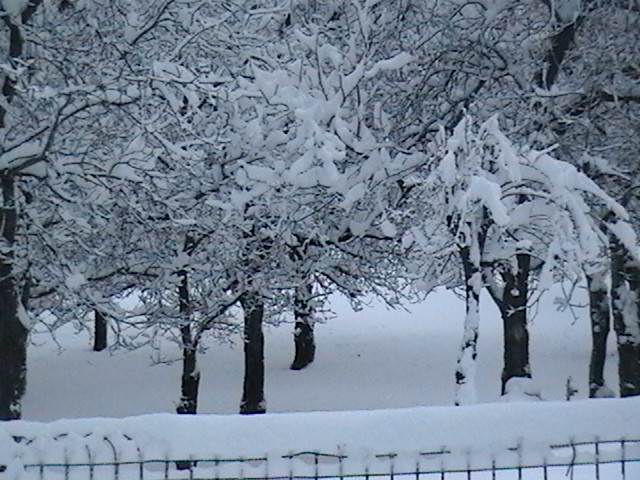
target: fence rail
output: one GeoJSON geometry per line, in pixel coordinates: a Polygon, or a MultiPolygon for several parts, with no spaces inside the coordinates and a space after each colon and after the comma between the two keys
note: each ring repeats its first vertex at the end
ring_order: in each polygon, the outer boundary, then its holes
{"type": "Polygon", "coordinates": [[[453,451],[445,446],[435,451],[403,453],[347,453],[347,445],[334,452],[303,451],[249,458],[194,458],[174,458],[170,452],[161,457],[155,456],[129,437],[115,439],[108,437],[59,435],[50,442],[22,437],[13,437],[16,446],[15,455],[7,461],[0,455],[0,479],[50,480],[180,480],[263,480],[377,479],[454,480],[531,480],[535,479],[556,480],[569,478],[576,480],[640,480],[640,439],[595,439],[591,441],[573,441],[532,450],[520,444],[501,452],[453,451]],[[57,447],[61,461],[38,461],[35,457],[51,455],[51,447],[57,447]]]}

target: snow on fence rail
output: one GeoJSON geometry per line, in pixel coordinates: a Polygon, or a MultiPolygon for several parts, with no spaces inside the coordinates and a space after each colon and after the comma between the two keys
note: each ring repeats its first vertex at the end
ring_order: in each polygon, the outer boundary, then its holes
{"type": "Polygon", "coordinates": [[[570,402],[509,403],[463,407],[437,407],[372,411],[266,415],[260,416],[211,415],[181,416],[164,414],[115,419],[80,419],[41,423],[24,421],[0,423],[0,480],[79,480],[270,479],[274,480],[412,478],[418,480],[438,479],[459,480],[517,479],[640,480],[640,398],[570,402]]]}

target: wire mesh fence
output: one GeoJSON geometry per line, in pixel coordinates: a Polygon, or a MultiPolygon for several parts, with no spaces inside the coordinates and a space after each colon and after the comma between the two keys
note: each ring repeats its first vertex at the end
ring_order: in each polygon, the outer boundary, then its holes
{"type": "Polygon", "coordinates": [[[263,457],[247,458],[219,458],[214,455],[207,458],[176,458],[169,454],[161,455],[148,449],[148,439],[140,443],[127,436],[115,439],[107,435],[91,435],[74,438],[72,434],[63,434],[48,442],[20,437],[12,438],[20,448],[20,455],[0,464],[0,479],[59,480],[177,480],[181,479],[200,480],[316,480],[325,479],[392,480],[397,479],[434,480],[438,479],[455,480],[557,480],[561,479],[584,480],[640,480],[640,439],[595,439],[591,441],[575,441],[531,450],[520,444],[500,452],[453,451],[445,447],[435,451],[392,453],[349,452],[347,446],[339,447],[336,452],[292,451],[283,455],[267,454],[263,457]],[[36,461],[37,456],[50,458],[57,457],[60,461],[36,461]],[[59,448],[52,457],[51,449],[59,448]]]}

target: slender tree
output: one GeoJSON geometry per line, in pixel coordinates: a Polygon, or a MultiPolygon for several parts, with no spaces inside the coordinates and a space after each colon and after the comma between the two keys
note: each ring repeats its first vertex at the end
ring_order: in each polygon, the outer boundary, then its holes
{"type": "Polygon", "coordinates": [[[592,349],[589,370],[589,397],[593,398],[613,396],[613,392],[605,385],[604,370],[607,354],[607,342],[610,330],[611,320],[611,301],[607,279],[609,268],[595,268],[591,269],[586,269],[585,273],[589,295],[589,303],[591,326],[592,349]]]}
{"type": "Polygon", "coordinates": [[[475,377],[475,365],[480,322],[480,295],[483,288],[481,261],[481,253],[485,247],[487,229],[486,212],[483,211],[484,220],[479,227],[470,224],[466,225],[470,238],[469,245],[460,246],[460,255],[464,277],[465,301],[465,314],[463,338],[455,372],[456,388],[457,386],[455,405],[467,404],[476,402],[475,377]]]}
{"type": "Polygon", "coordinates": [[[618,235],[612,234],[610,238],[611,260],[611,300],[613,315],[613,325],[616,333],[619,362],[618,366],[620,395],[624,397],[640,395],[640,317],[638,313],[638,303],[640,292],[640,277],[637,265],[637,256],[633,254],[618,235]]]}

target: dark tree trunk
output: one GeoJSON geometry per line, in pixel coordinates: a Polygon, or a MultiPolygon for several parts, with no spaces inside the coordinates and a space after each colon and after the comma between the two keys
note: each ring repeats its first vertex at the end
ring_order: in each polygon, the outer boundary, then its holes
{"type": "MultiPolygon", "coordinates": [[[[26,355],[28,328],[20,319],[20,296],[18,292],[13,266],[17,213],[15,202],[15,179],[8,173],[0,178],[3,202],[0,211],[0,233],[3,244],[0,254],[0,420],[9,420],[21,418],[21,400],[26,390],[26,355]]],[[[3,43],[7,47],[7,52],[12,62],[19,63],[23,55],[25,43],[20,23],[27,24],[43,0],[34,0],[26,7],[21,16],[21,22],[17,22],[10,15],[3,15],[0,19],[6,27],[6,37],[3,43]]],[[[7,106],[11,104],[16,92],[16,80],[10,75],[5,75],[1,84],[0,115],[0,130],[6,126],[7,106]]],[[[0,151],[4,146],[0,145],[0,151]]]]}
{"type": "Polygon", "coordinates": [[[620,388],[620,393],[621,397],[637,396],[640,395],[639,363],[640,353],[640,349],[638,345],[625,339],[618,343],[619,368],[620,388]]]}
{"type": "Polygon", "coordinates": [[[181,278],[181,282],[178,288],[179,306],[179,310],[182,317],[183,324],[180,329],[183,349],[182,375],[181,378],[181,397],[180,402],[176,410],[180,414],[197,414],[197,405],[200,375],[197,365],[197,345],[192,335],[190,324],[190,299],[188,287],[188,277],[186,271],[181,271],[179,274],[181,278]]]}
{"type": "Polygon", "coordinates": [[[611,302],[613,321],[617,339],[619,363],[618,367],[620,394],[623,397],[640,395],[640,329],[638,313],[640,298],[640,272],[632,257],[625,247],[614,235],[610,235],[611,265],[611,302]]]}
{"type": "Polygon", "coordinates": [[[314,329],[313,308],[311,304],[312,288],[312,284],[297,288],[294,308],[295,324],[294,336],[295,354],[294,360],[290,368],[293,370],[300,370],[306,367],[314,361],[316,349],[314,335],[314,329]]]}
{"type": "Polygon", "coordinates": [[[606,387],[604,379],[604,369],[607,352],[607,341],[610,330],[611,314],[609,291],[606,281],[606,272],[600,271],[587,273],[586,277],[589,294],[592,343],[592,347],[589,371],[589,397],[593,398],[601,396],[608,396],[609,389],[606,387]]]}
{"type": "Polygon", "coordinates": [[[505,388],[509,379],[516,377],[531,378],[529,358],[529,339],[527,319],[528,280],[530,268],[530,254],[516,254],[516,272],[508,271],[501,272],[504,283],[503,297],[498,303],[503,321],[504,339],[504,362],[502,374],[502,394],[507,393],[505,388]]]}
{"type": "Polygon", "coordinates": [[[198,394],[200,377],[200,373],[197,366],[197,347],[194,343],[189,325],[185,325],[180,328],[183,347],[183,354],[181,384],[181,397],[180,402],[176,410],[180,414],[196,414],[197,410],[198,394]]]}
{"type": "Polygon", "coordinates": [[[93,351],[99,352],[107,348],[108,343],[107,340],[107,329],[108,325],[106,316],[103,313],[96,309],[94,312],[94,342],[93,351]]]}
{"type": "Polygon", "coordinates": [[[624,389],[621,385],[621,396],[636,396],[640,395],[640,266],[635,259],[628,261],[626,270],[633,306],[627,313],[625,320],[623,337],[624,341],[620,343],[618,351],[620,360],[619,368],[621,369],[620,379],[624,379],[624,389]]]}
{"type": "Polygon", "coordinates": [[[0,224],[2,239],[5,245],[0,256],[0,420],[20,419],[21,415],[21,400],[26,390],[26,355],[28,328],[21,320],[19,310],[21,300],[16,287],[13,266],[13,247],[15,239],[16,223],[15,187],[13,177],[2,177],[1,181],[3,205],[0,211],[0,224]]]}
{"type": "Polygon", "coordinates": [[[551,47],[544,59],[545,64],[545,68],[537,74],[536,82],[539,87],[549,89],[553,86],[560,71],[562,63],[567,52],[573,43],[578,22],[577,21],[566,26],[558,33],[552,37],[551,47]]]}
{"type": "Polygon", "coordinates": [[[264,339],[262,327],[264,312],[264,300],[258,292],[247,292],[240,299],[244,314],[244,347],[245,367],[242,399],[240,409],[240,414],[260,414],[266,412],[264,393],[264,339]]]}
{"type": "MultiPolygon", "coordinates": [[[[179,309],[183,323],[180,329],[183,352],[181,383],[181,398],[176,410],[177,414],[188,414],[193,415],[197,413],[197,406],[200,377],[200,373],[197,366],[197,341],[193,338],[190,325],[191,315],[191,309],[187,271],[183,271],[178,272],[181,279],[178,289],[179,309]]],[[[198,463],[187,460],[180,460],[175,463],[178,470],[191,470],[198,463]]],[[[189,252],[192,239],[188,237],[185,243],[185,251],[189,252]]]]}

